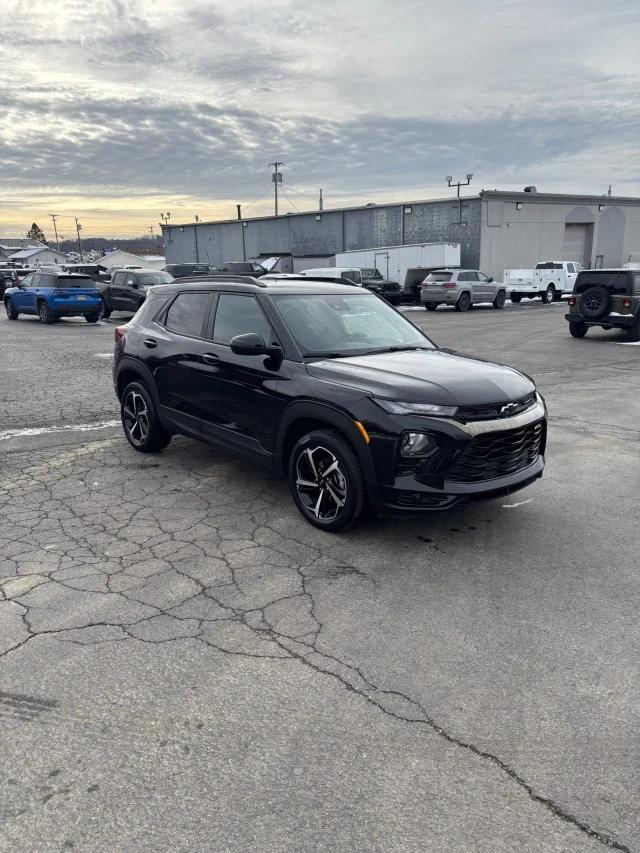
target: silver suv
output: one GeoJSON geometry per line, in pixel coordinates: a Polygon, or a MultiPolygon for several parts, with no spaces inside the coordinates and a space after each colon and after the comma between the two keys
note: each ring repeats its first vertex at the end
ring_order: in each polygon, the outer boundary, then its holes
{"type": "Polygon", "coordinates": [[[432,272],[424,280],[421,285],[420,300],[427,310],[433,311],[441,304],[454,306],[457,311],[467,311],[471,305],[481,303],[491,303],[495,309],[502,309],[506,300],[506,289],[504,285],[478,270],[450,270],[446,269],[432,272]]]}

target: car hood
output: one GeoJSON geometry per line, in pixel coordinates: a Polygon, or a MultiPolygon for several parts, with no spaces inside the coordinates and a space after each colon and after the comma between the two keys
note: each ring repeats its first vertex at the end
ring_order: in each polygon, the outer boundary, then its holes
{"type": "Polygon", "coordinates": [[[383,399],[400,401],[432,403],[442,405],[471,405],[504,402],[519,399],[535,390],[534,382],[513,368],[441,350],[416,350],[402,352],[365,355],[316,361],[307,364],[308,373],[317,378],[349,386],[383,399]]]}

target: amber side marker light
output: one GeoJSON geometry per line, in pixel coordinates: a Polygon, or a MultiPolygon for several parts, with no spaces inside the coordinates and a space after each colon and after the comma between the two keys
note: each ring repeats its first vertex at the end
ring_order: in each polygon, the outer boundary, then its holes
{"type": "Polygon", "coordinates": [[[354,421],[356,426],[362,435],[366,443],[369,444],[370,442],[370,438],[368,433],[363,424],[359,421],[354,421]]]}

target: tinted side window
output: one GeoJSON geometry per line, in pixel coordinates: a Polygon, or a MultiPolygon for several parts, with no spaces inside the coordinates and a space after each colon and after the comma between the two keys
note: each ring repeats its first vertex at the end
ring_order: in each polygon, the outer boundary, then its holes
{"type": "Polygon", "coordinates": [[[219,298],[214,324],[213,339],[216,343],[228,344],[232,338],[238,335],[251,332],[261,335],[267,344],[272,342],[273,334],[268,321],[254,296],[223,293],[219,298]]]}
{"type": "Polygon", "coordinates": [[[176,333],[196,337],[201,337],[203,320],[208,307],[210,295],[204,291],[196,293],[185,293],[179,294],[168,310],[166,321],[167,328],[176,333]]]}
{"type": "Polygon", "coordinates": [[[25,287],[29,287],[33,285],[34,279],[34,274],[28,274],[22,281],[22,285],[25,287]]]}

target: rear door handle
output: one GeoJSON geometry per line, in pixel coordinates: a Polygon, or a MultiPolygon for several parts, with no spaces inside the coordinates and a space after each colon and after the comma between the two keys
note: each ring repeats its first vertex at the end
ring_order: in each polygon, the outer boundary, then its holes
{"type": "Polygon", "coordinates": [[[144,345],[149,348],[155,348],[157,345],[157,341],[154,339],[148,338],[143,341],[144,345]]]}
{"type": "Polygon", "coordinates": [[[209,353],[202,354],[202,359],[205,363],[210,364],[216,364],[220,361],[219,357],[215,354],[209,353]]]}

